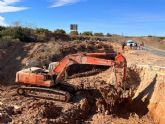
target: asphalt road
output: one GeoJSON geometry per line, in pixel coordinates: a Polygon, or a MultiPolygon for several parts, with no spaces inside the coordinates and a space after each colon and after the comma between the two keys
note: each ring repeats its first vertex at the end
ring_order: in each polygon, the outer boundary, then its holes
{"type": "Polygon", "coordinates": [[[145,50],[153,54],[160,56],[165,57],[165,50],[160,50],[152,48],[148,46],[145,46],[144,49],[145,50]]]}

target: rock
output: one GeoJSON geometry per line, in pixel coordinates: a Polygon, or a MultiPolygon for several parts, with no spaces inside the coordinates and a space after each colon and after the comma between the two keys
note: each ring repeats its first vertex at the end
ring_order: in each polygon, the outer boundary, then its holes
{"type": "Polygon", "coordinates": [[[21,112],[22,111],[20,106],[14,105],[14,113],[16,114],[20,114],[21,112]]]}
{"type": "Polygon", "coordinates": [[[81,100],[80,103],[80,109],[81,109],[86,112],[89,110],[89,104],[86,98],[85,98],[81,100]]]}
{"type": "Polygon", "coordinates": [[[0,105],[3,105],[2,101],[1,103],[0,101],[0,105]]]}
{"type": "Polygon", "coordinates": [[[6,123],[4,124],[11,122],[12,121],[11,116],[7,113],[6,108],[0,108],[0,123],[6,123]]]}

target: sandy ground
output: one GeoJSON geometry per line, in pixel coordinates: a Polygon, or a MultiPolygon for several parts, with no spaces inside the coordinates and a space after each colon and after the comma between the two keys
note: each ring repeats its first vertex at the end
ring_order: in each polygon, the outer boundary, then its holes
{"type": "MultiPolygon", "coordinates": [[[[140,109],[146,109],[143,111],[136,111],[136,105],[134,104],[125,105],[121,105],[121,106],[115,114],[105,115],[96,112],[95,107],[94,99],[90,93],[86,93],[82,95],[75,96],[80,98],[74,102],[66,103],[32,97],[19,96],[16,92],[15,85],[9,86],[0,85],[0,123],[5,121],[6,123],[19,124],[17,123],[28,124],[34,123],[38,124],[41,123],[45,124],[54,123],[81,123],[82,121],[87,123],[89,122],[95,124],[150,124],[154,124],[153,120],[147,110],[146,106],[142,104],[141,105],[140,109]],[[88,95],[88,105],[83,101],[88,95]],[[83,105],[89,106],[84,111],[83,105]],[[133,106],[130,110],[130,105],[133,106]]],[[[38,59],[38,58],[46,60],[48,55],[43,54],[42,48],[46,46],[45,44],[43,45],[39,44],[33,45],[35,44],[25,45],[19,44],[20,49],[23,49],[24,52],[20,54],[19,50],[14,52],[10,58],[11,62],[9,59],[5,60],[5,63],[10,65],[9,67],[3,68],[4,63],[1,64],[1,71],[2,75],[6,74],[6,71],[13,69],[9,74],[8,78],[9,78],[7,82],[12,82],[13,79],[9,79],[15,76],[10,73],[15,73],[20,68],[25,62],[28,58],[34,58],[38,59]],[[38,45],[41,51],[35,51],[38,45]],[[13,59],[17,63],[13,65],[13,59]],[[17,69],[15,65],[19,66],[17,69]]],[[[141,50],[129,50],[125,51],[124,55],[127,59],[128,65],[130,68],[134,65],[144,65],[161,66],[165,67],[165,58],[157,56],[141,50]]],[[[9,56],[12,52],[12,48],[11,51],[4,50],[1,55],[2,55],[1,60],[6,56],[9,56]]],[[[104,45],[112,46],[116,46],[115,49],[120,49],[119,45],[110,44],[106,42],[104,45]]],[[[3,82],[7,77],[1,77],[3,82]]],[[[68,43],[67,42],[65,47],[67,50],[68,43]]],[[[79,47],[81,44],[84,48],[84,44],[79,43],[79,47]]],[[[52,49],[57,48],[56,46],[52,47],[51,45],[52,49]]],[[[17,48],[19,46],[14,46],[17,48]]],[[[58,50],[56,50],[57,55],[58,50]]],[[[139,83],[136,78],[137,83],[139,83]]],[[[73,47],[73,44],[70,46],[73,47]]],[[[133,76],[133,78],[137,76],[133,76]]],[[[75,79],[80,80],[81,79],[75,79]]],[[[50,53],[53,54],[55,53],[50,53]]]]}
{"type": "Polygon", "coordinates": [[[127,59],[128,65],[134,64],[139,65],[147,65],[156,66],[165,67],[165,63],[164,60],[165,62],[165,57],[160,56],[152,54],[144,50],[134,50],[130,51],[126,51],[124,54],[124,55],[127,59]]]}

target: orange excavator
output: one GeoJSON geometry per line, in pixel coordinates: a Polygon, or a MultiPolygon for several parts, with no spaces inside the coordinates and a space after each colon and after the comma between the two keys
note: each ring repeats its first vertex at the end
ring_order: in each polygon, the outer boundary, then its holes
{"type": "Polygon", "coordinates": [[[78,65],[94,65],[110,67],[114,67],[116,71],[115,70],[116,82],[116,86],[121,87],[123,86],[125,81],[126,81],[126,73],[127,63],[125,58],[121,53],[115,54],[117,53],[79,53],[75,54],[71,54],[65,57],[60,61],[58,62],[54,62],[49,64],[48,71],[44,68],[33,67],[21,70],[16,73],[16,82],[22,84],[17,90],[17,94],[24,95],[30,92],[48,92],[56,95],[55,99],[64,101],[68,101],[69,100],[71,96],[67,89],[68,88],[61,90],[57,85],[63,82],[67,75],[67,71],[69,67],[75,64],[78,65]]]}

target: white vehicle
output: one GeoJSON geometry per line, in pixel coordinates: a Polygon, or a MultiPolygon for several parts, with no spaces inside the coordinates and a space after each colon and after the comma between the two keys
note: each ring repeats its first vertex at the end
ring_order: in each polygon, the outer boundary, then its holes
{"type": "Polygon", "coordinates": [[[128,40],[126,43],[127,46],[130,46],[132,43],[133,48],[135,46],[135,42],[132,40],[128,40]]]}

